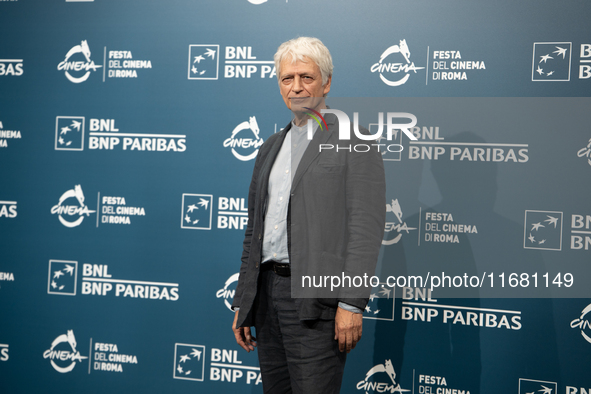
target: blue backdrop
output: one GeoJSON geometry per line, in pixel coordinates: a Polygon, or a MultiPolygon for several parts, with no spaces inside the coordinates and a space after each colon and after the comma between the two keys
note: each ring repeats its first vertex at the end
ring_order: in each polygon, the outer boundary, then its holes
{"type": "MultiPolygon", "coordinates": [[[[344,109],[356,96],[372,108],[416,114],[416,143],[397,135],[405,150],[383,154],[387,180],[387,226],[376,274],[384,283],[388,276],[430,272],[469,273],[486,284],[462,298],[421,288],[377,288],[366,308],[363,339],[349,357],[342,392],[436,394],[497,393],[590,394],[588,367],[591,361],[590,294],[591,207],[588,201],[591,172],[590,108],[591,60],[590,5],[579,1],[393,1],[225,0],[210,1],[0,0],[0,391],[9,393],[198,392],[263,392],[255,353],[246,354],[235,342],[231,329],[233,313],[229,310],[237,280],[246,216],[248,186],[258,146],[292,119],[280,97],[272,57],[280,43],[297,36],[317,36],[330,48],[335,66],[329,105],[344,109]]],[[[378,117],[364,112],[361,119],[371,130],[378,117]]]]}

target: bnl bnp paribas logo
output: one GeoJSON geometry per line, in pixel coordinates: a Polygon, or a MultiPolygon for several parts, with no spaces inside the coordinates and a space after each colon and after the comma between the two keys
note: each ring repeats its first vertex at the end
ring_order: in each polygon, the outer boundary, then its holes
{"type": "Polygon", "coordinates": [[[382,53],[378,62],[372,65],[370,69],[372,73],[378,73],[382,82],[389,86],[399,86],[405,84],[409,79],[411,75],[416,74],[418,70],[424,69],[426,67],[417,67],[411,59],[411,53],[408,45],[405,39],[401,39],[397,45],[393,45],[388,48],[382,53]]]}
{"type": "Polygon", "coordinates": [[[48,294],[52,294],[76,296],[78,263],[76,261],[54,260],[49,260],[48,284],[48,288],[47,290],[48,294]]]}
{"type": "Polygon", "coordinates": [[[558,251],[562,250],[562,225],[563,213],[555,211],[545,211],[525,210],[524,240],[524,248],[531,249],[554,250],[558,251]]]}
{"type": "MultiPolygon", "coordinates": [[[[571,68],[573,61],[572,56],[573,45],[572,42],[536,42],[533,47],[532,68],[532,81],[571,81],[571,68]]],[[[579,55],[578,80],[591,79],[591,44],[580,44],[579,51],[579,55]]],[[[577,51],[575,46],[575,61],[577,51]]]]}
{"type": "Polygon", "coordinates": [[[180,379],[198,381],[204,381],[205,363],[205,346],[201,345],[193,345],[191,344],[175,343],[175,357],[173,379],[180,379]]]}
{"type": "Polygon", "coordinates": [[[86,40],[82,40],[80,44],[72,47],[66,54],[64,59],[58,64],[57,69],[64,72],[65,75],[68,80],[74,83],[81,83],[87,80],[92,73],[103,67],[102,65],[96,65],[91,58],[91,53],[89,45],[86,40]]]}
{"type": "Polygon", "coordinates": [[[84,148],[84,137],[85,119],[84,117],[70,116],[58,116],[56,119],[55,142],[55,150],[59,150],[82,151],[84,148]]]}
{"type": "MultiPolygon", "coordinates": [[[[252,78],[271,79],[276,76],[276,72],[273,60],[259,60],[253,53],[253,47],[249,46],[226,46],[224,51],[223,78],[239,79],[244,78],[248,79],[252,78]]],[[[188,80],[218,80],[220,77],[220,58],[222,55],[219,44],[197,44],[189,46],[188,75],[188,80]]]]}
{"type": "MultiPolygon", "coordinates": [[[[214,197],[210,194],[199,194],[183,193],[182,198],[181,229],[211,230],[213,225],[213,207],[214,197]]],[[[221,197],[217,197],[217,229],[231,229],[244,230],[248,222],[248,212],[245,198],[221,197]]]]}
{"type": "MultiPolygon", "coordinates": [[[[559,251],[562,251],[563,222],[563,212],[559,211],[547,211],[525,210],[524,235],[524,248],[559,251]]],[[[570,221],[570,242],[568,243],[571,250],[591,250],[591,215],[575,213],[570,212],[567,216],[570,220],[567,219],[567,226],[570,221]]]]}
{"type": "MultiPolygon", "coordinates": [[[[130,152],[136,151],[140,152],[185,152],[187,148],[186,143],[186,134],[137,133],[121,132],[114,119],[94,118],[89,118],[87,146],[89,150],[123,151],[130,152]]],[[[54,150],[67,151],[83,151],[85,138],[85,116],[56,116],[54,150]]]]}
{"type": "Polygon", "coordinates": [[[568,42],[541,42],[534,43],[533,54],[532,77],[532,81],[570,81],[571,57],[572,43],[568,42]]]}

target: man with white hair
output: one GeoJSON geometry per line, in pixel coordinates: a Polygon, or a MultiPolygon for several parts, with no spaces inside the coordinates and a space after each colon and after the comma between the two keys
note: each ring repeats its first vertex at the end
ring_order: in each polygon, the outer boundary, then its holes
{"type": "MultiPolygon", "coordinates": [[[[302,37],[282,43],[274,57],[281,96],[295,117],[282,131],[271,136],[261,147],[255,163],[248,199],[248,224],[243,245],[242,264],[233,304],[235,311],[233,330],[238,344],[249,352],[257,348],[265,393],[339,393],[347,354],[362,337],[362,312],[367,304],[370,288],[343,287],[336,289],[304,288],[304,276],[327,273],[351,277],[373,275],[383,235],[385,218],[385,185],[383,163],[379,151],[359,152],[352,150],[323,150],[320,146],[339,145],[339,123],[335,115],[318,116],[326,108],[325,99],[330,90],[333,68],[331,55],[322,42],[316,38],[302,37]],[[313,127],[313,139],[308,139],[308,127],[313,127]],[[254,324],[257,340],[250,330],[254,324]]],[[[347,143],[362,142],[354,136],[347,143]]]]}

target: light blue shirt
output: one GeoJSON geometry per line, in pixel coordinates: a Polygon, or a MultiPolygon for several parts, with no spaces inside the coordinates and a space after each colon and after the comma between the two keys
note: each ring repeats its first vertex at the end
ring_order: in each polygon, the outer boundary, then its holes
{"type": "MultiPolygon", "coordinates": [[[[302,127],[295,126],[292,121],[291,128],[285,137],[283,144],[276,158],[269,177],[267,201],[267,211],[265,217],[262,257],[263,262],[271,260],[283,263],[289,263],[289,259],[287,243],[287,217],[290,193],[292,181],[300,161],[310,142],[307,137],[307,125],[302,127]]],[[[317,131],[318,125],[313,123],[313,133],[317,131]]]]}
{"type": "MultiPolygon", "coordinates": [[[[307,125],[298,128],[293,122],[286,136],[270,173],[268,186],[267,209],[265,216],[262,255],[263,263],[271,260],[283,263],[289,263],[287,225],[287,216],[291,186],[295,173],[303,155],[308,146],[310,141],[307,137],[307,125]]],[[[363,313],[359,308],[340,302],[339,307],[354,313],[363,313]]],[[[313,134],[319,126],[313,122],[313,134]]]]}

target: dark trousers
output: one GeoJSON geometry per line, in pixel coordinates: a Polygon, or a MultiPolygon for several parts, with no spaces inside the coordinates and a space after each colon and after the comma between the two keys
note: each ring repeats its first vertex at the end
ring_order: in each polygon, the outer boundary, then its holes
{"type": "Polygon", "coordinates": [[[262,376],[264,393],[282,394],[291,393],[320,394],[339,393],[347,354],[338,350],[338,343],[334,338],[334,320],[300,321],[294,301],[291,297],[291,278],[279,276],[272,271],[262,271],[255,306],[255,324],[257,343],[257,349],[262,376]]]}

